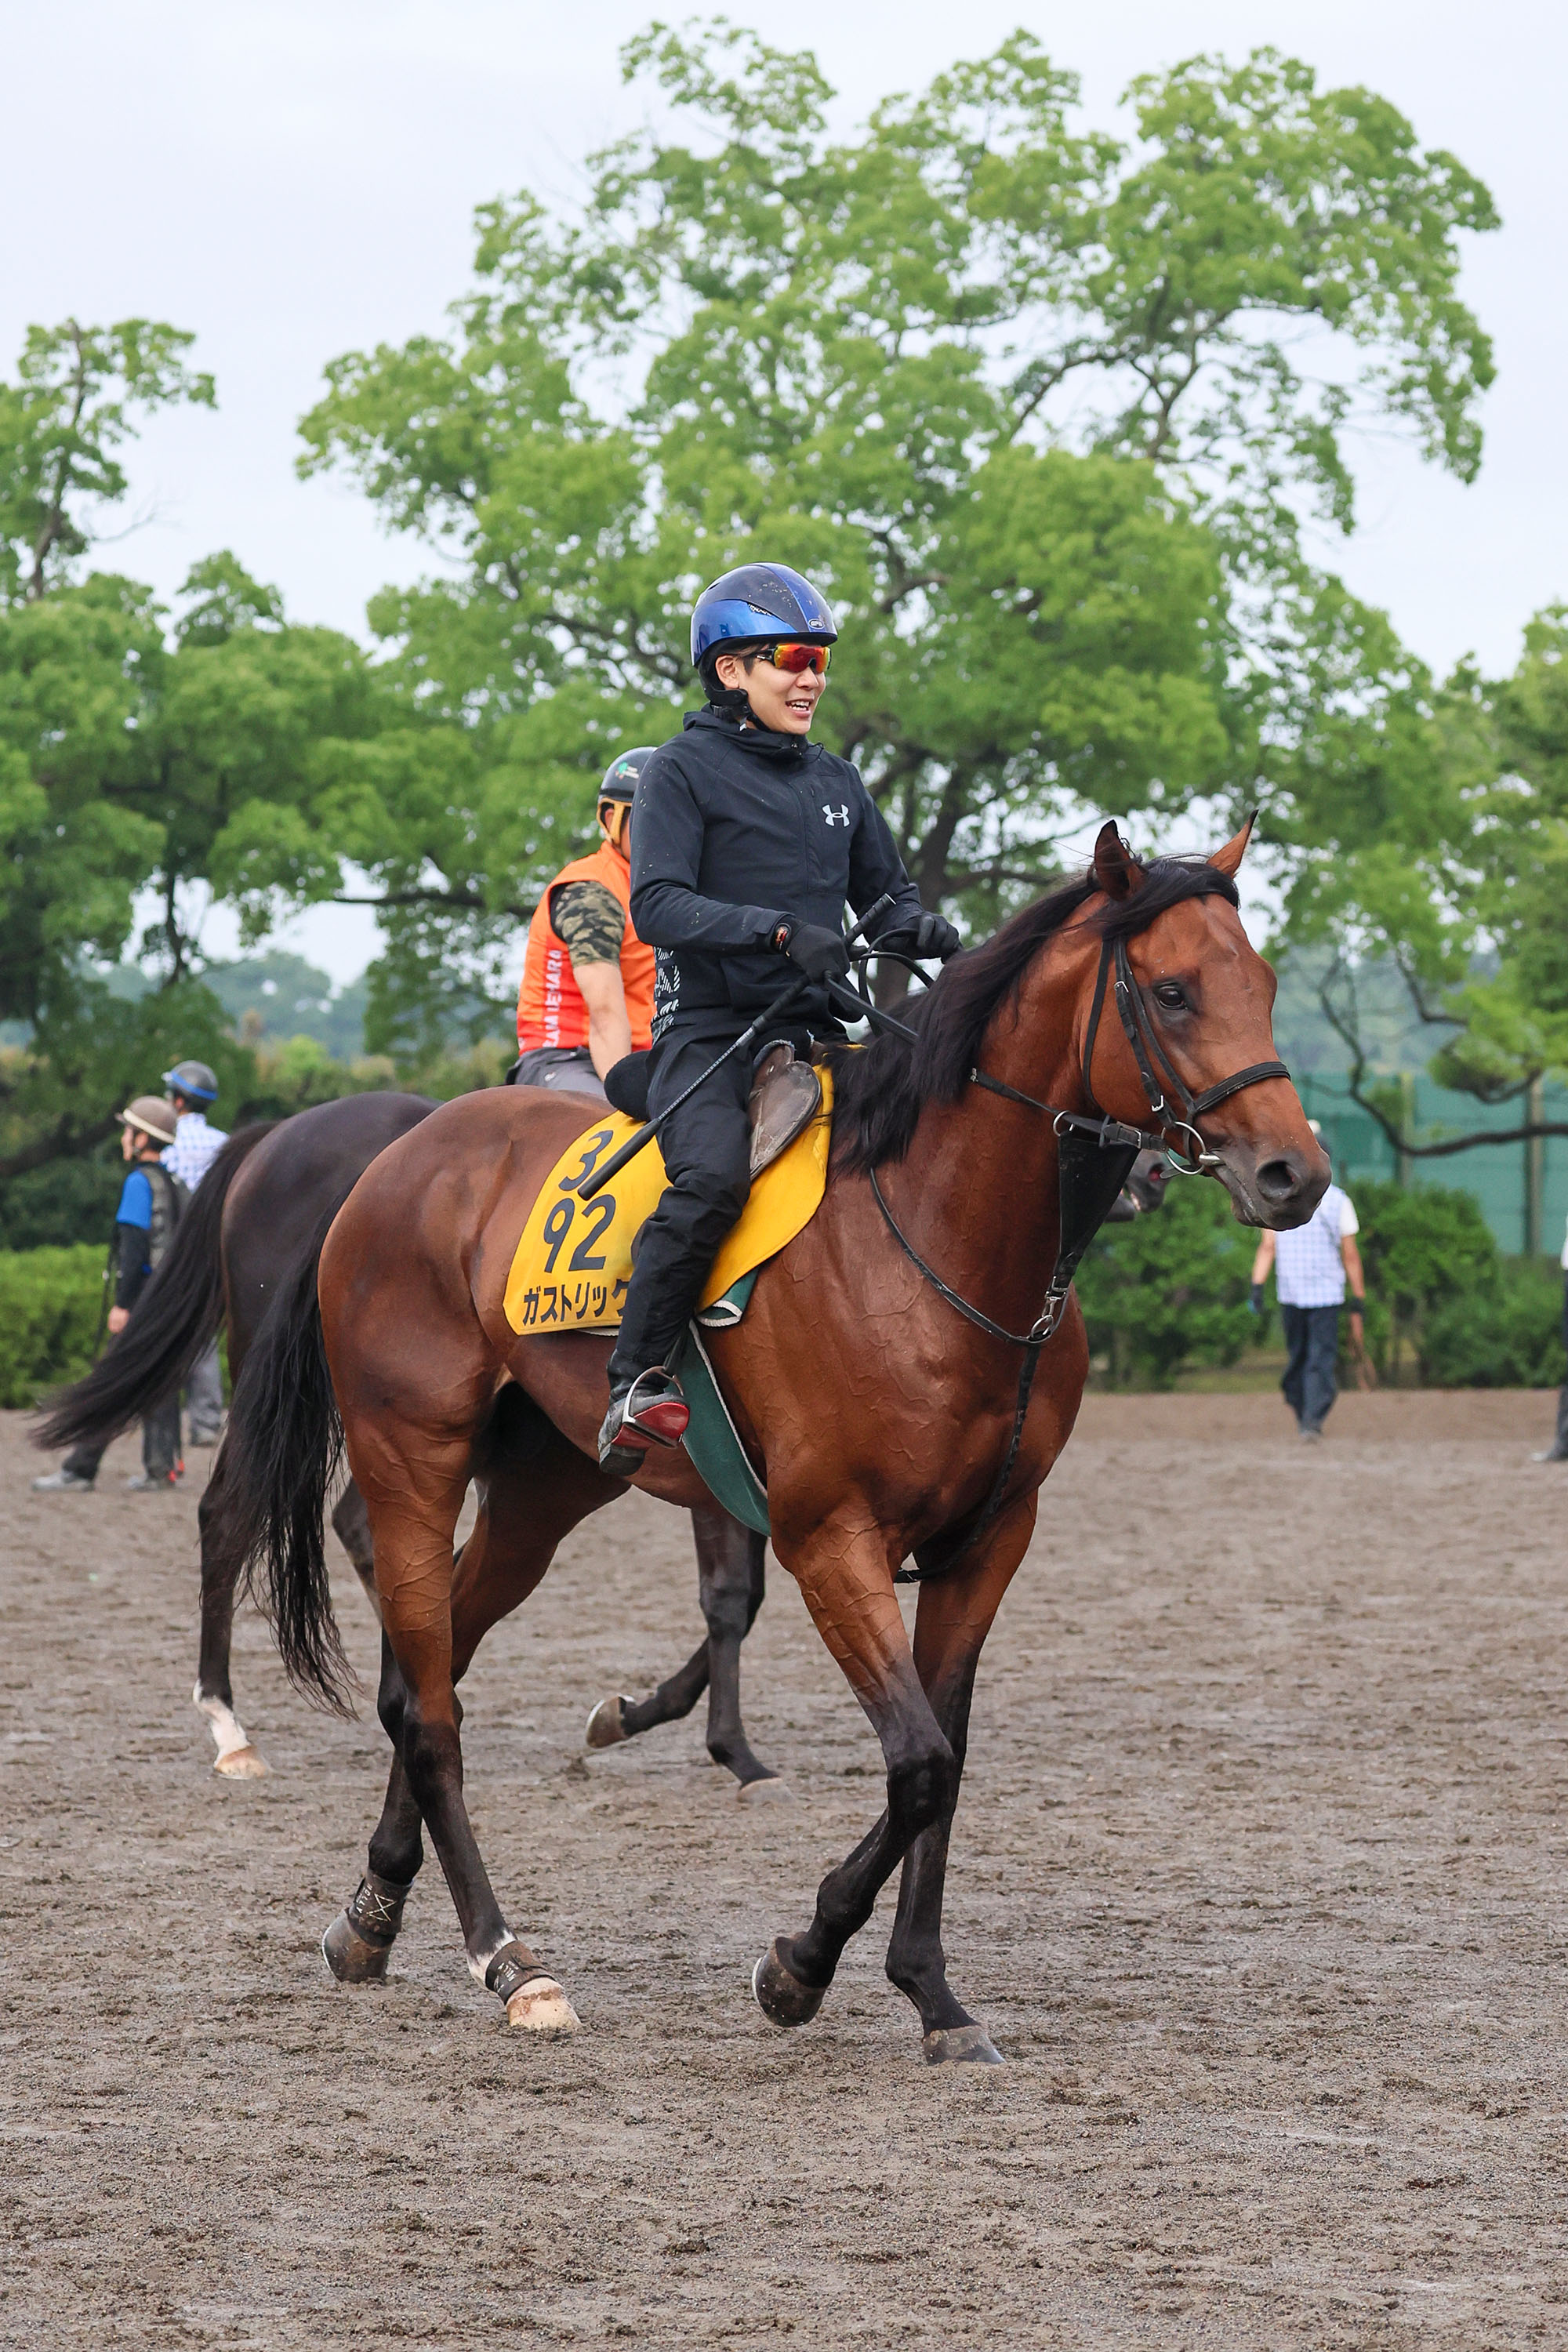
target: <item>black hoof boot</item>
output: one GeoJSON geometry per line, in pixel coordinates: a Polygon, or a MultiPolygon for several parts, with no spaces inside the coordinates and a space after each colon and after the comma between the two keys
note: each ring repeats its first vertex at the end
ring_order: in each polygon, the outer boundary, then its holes
{"type": "Polygon", "coordinates": [[[982,2026],[973,2022],[954,2028],[931,2030],[923,2036],[922,2046],[924,2057],[929,2064],[964,2063],[999,2066],[1005,2063],[982,2026]]]}
{"type": "Polygon", "coordinates": [[[401,1926],[404,1905],[410,1889],[367,1871],[350,1906],[331,1925],[321,1938],[322,1954],[336,1980],[347,1983],[384,1982],[391,1948],[401,1926]]]}
{"type": "Polygon", "coordinates": [[[787,2029],[805,2024],[816,2017],[827,1988],[814,1988],[804,1983],[792,1973],[781,1957],[779,1937],[755,1965],[752,1981],[752,1993],[764,2016],[777,2027],[787,2029]]]}

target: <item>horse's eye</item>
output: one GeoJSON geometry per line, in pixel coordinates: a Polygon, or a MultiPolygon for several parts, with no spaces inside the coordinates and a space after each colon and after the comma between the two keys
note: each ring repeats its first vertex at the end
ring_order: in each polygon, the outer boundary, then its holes
{"type": "Polygon", "coordinates": [[[1173,1011],[1186,1008],[1186,1000],[1182,988],[1174,982],[1157,983],[1152,992],[1156,1002],[1163,1009],[1173,1011]]]}

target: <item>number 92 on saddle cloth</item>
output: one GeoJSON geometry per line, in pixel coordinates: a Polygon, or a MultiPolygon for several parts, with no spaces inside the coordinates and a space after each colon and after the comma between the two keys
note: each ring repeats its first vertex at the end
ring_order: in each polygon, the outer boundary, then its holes
{"type": "MultiPolygon", "coordinates": [[[[668,1183],[658,1140],[651,1141],[608,1185],[584,1202],[575,1189],[637,1129],[638,1122],[613,1111],[576,1139],[548,1175],[531,1208],[512,1261],[504,1297],[504,1311],[512,1330],[531,1337],[568,1332],[616,1332],[619,1328],[631,1276],[635,1242],[668,1183]]],[[[746,1206],[714,1260],[698,1307],[700,1317],[717,1307],[732,1288],[785,1246],[810,1221],[824,1197],[831,1131],[832,1084],[830,1072],[818,1067],[822,1102],[798,1135],[754,1176],[746,1206]]],[[[713,1320],[736,1320],[732,1313],[714,1316],[713,1320]]]]}

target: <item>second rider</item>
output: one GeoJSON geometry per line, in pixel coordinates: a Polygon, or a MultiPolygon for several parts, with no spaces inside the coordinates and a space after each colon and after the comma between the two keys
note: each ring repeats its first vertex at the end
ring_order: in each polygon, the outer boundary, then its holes
{"type": "Polygon", "coordinates": [[[689,1412],[666,1366],[695,1308],[711,1261],[749,1196],[751,1058],[737,1055],[671,1117],[668,1107],[787,985],[786,959],[807,986],[756,1051],[782,1036],[806,1053],[813,1036],[841,1034],[827,984],[851,969],[841,924],[846,900],[858,915],[884,897],[892,899],[876,940],[919,957],[946,959],[962,944],[952,924],[923,909],[881,814],[852,764],[808,740],[838,632],[827,603],[803,576],[782,564],[749,563],[705,589],[693,612],[690,651],[708,700],[643,766],[632,813],[630,916],[638,938],[657,951],[647,1116],[658,1121],[668,1186],[640,1235],[622,1325],[609,1365],[610,1405],[598,1440],[601,1466],[632,1476],[650,1444],[679,1444],[689,1412]]]}

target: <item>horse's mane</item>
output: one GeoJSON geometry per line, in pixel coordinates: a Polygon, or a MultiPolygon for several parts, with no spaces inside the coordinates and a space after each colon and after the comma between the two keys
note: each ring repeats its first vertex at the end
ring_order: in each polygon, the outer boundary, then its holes
{"type": "MultiPolygon", "coordinates": [[[[975,1067],[985,1027],[1005,998],[1016,1003],[1026,971],[1036,956],[1099,890],[1099,884],[1087,873],[1024,908],[984,944],[962,953],[945,966],[929,992],[900,1005],[899,1018],[917,1033],[913,1041],[881,1032],[865,1049],[828,1048],[835,1091],[833,1154],[836,1168],[850,1173],[904,1157],[926,1104],[956,1101],[975,1067]]],[[[1169,908],[1188,898],[1216,894],[1238,905],[1235,882],[1203,858],[1165,857],[1149,863],[1142,887],[1125,899],[1110,899],[1089,923],[1096,937],[1114,942],[1141,933],[1169,908]]]]}

